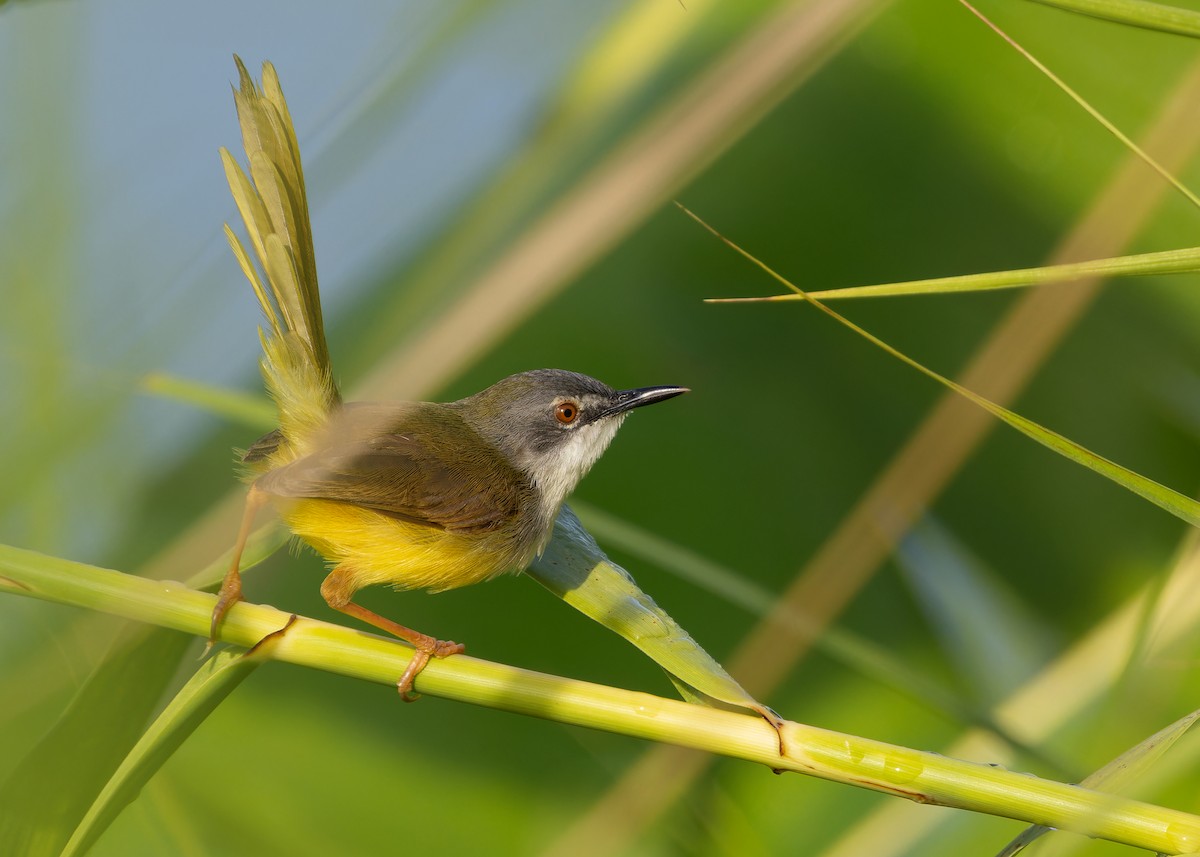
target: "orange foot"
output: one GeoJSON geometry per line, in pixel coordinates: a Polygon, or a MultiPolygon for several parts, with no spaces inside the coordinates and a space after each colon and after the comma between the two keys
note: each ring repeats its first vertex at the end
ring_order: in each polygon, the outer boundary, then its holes
{"type": "Polygon", "coordinates": [[[397,684],[397,689],[404,702],[413,702],[421,697],[413,691],[413,684],[415,679],[428,663],[431,657],[444,658],[465,652],[465,645],[449,641],[443,641],[421,634],[422,639],[413,640],[416,650],[406,669],[397,684]]]}
{"type": "Polygon", "coordinates": [[[232,607],[242,600],[242,591],[240,577],[234,567],[226,576],[218,593],[218,600],[212,611],[210,622],[210,633],[202,657],[208,654],[216,642],[218,629],[225,616],[232,607]]]}

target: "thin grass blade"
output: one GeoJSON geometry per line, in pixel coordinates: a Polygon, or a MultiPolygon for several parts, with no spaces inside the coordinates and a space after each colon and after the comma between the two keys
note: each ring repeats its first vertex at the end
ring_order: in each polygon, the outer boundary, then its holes
{"type": "Polygon", "coordinates": [[[251,394],[232,390],[226,387],[202,383],[163,372],[155,372],[144,376],[140,385],[142,391],[150,395],[185,403],[233,422],[266,432],[277,423],[276,407],[260,394],[251,394]]]}
{"type": "MultiPolygon", "coordinates": [[[[284,546],[292,536],[280,520],[272,519],[249,536],[240,560],[240,569],[242,573],[253,569],[284,546]]],[[[234,551],[233,546],[214,561],[185,580],[186,586],[203,590],[215,590],[222,580],[232,561],[234,551]]]]}
{"type": "MultiPolygon", "coordinates": [[[[1133,255],[1076,263],[864,286],[808,291],[810,297],[823,300],[985,291],[1067,283],[1089,276],[1115,277],[1120,276],[1141,276],[1200,272],[1200,246],[1175,250],[1133,255]]],[[[711,303],[728,302],[795,301],[805,299],[801,294],[791,293],[764,297],[710,299],[711,303]]]]}
{"type": "Polygon", "coordinates": [[[1074,101],[1123,145],[1163,178],[1194,206],[1200,209],[1200,199],[1169,170],[1123,132],[1097,109],[1021,45],[975,7],[967,0],[957,1],[1012,47],[1049,79],[1065,94],[1074,101]]]}
{"type": "MultiPolygon", "coordinates": [[[[984,707],[976,704],[923,672],[910,666],[891,652],[861,636],[835,626],[824,629],[813,642],[815,648],[863,676],[913,699],[962,724],[986,729],[1030,758],[1037,758],[1050,770],[1064,770],[1060,763],[1007,729],[984,707]]],[[[635,557],[672,573],[761,618],[778,609],[777,596],[741,574],[606,512],[576,501],[574,507],[589,530],[601,540],[618,546],[635,557]]],[[[803,629],[812,624],[810,618],[797,612],[790,612],[787,619],[803,629]]]]}
{"type": "Polygon", "coordinates": [[[270,635],[257,646],[246,652],[222,651],[204,662],[140,738],[105,785],[62,851],[62,857],[78,857],[85,854],[128,804],[132,802],[152,777],[194,731],[243,680],[267,659],[277,635],[270,635]]]}
{"type": "MultiPolygon", "coordinates": [[[[91,674],[57,722],[0,786],[0,804],[4,821],[0,826],[0,854],[18,854],[34,857],[59,854],[71,834],[136,742],[193,641],[187,635],[154,626],[131,625],[120,635],[101,664],[91,674]],[[72,771],[72,776],[65,780],[61,772],[72,771]]],[[[255,566],[285,543],[287,535],[280,527],[267,526],[255,533],[249,542],[242,570],[255,566]]],[[[216,587],[231,559],[232,550],[191,577],[187,584],[197,588],[216,587]]]]}
{"type": "MultiPolygon", "coordinates": [[[[1178,720],[1126,751],[1081,781],[1080,785],[1094,790],[1117,793],[1151,768],[1200,718],[1200,710],[1196,710],[1178,720]]],[[[1052,832],[1053,828],[1041,825],[1032,825],[1016,837],[997,853],[997,857],[1013,857],[1034,841],[1047,833],[1052,832]]]]}
{"type": "Polygon", "coordinates": [[[1200,11],[1140,0],[1032,0],[1044,5],[1092,17],[1136,27],[1192,37],[1200,37],[1200,11]]]}
{"type": "Polygon", "coordinates": [[[946,387],[953,390],[1037,442],[1098,473],[1194,526],[1200,526],[1200,503],[1186,496],[1092,452],[1079,444],[979,395],[904,354],[803,291],[761,261],[720,233],[688,209],[680,205],[683,211],[725,244],[824,313],[881,349],[946,387]]]}
{"type": "Polygon", "coordinates": [[[1012,692],[1049,660],[1054,648],[1049,630],[1035,619],[1014,594],[956,540],[950,532],[929,517],[918,524],[898,546],[898,565],[948,658],[953,661],[984,707],[997,703],[1012,692]]]}
{"type": "Polygon", "coordinates": [[[117,638],[104,661],[93,671],[58,720],[20,762],[0,788],[3,821],[0,825],[0,854],[48,857],[59,854],[73,829],[137,739],[192,640],[190,636],[147,626],[131,625],[117,638]]]}

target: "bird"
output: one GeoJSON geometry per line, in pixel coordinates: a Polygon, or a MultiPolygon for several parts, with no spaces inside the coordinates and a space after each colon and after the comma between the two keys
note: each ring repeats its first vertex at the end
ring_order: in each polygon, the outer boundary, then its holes
{"type": "Polygon", "coordinates": [[[473,584],[525,568],[545,548],[562,504],[612,440],[632,410],[673,398],[689,390],[674,385],[617,389],[584,374],[560,369],[540,369],[513,374],[471,396],[452,402],[344,402],[334,380],[324,330],[303,176],[295,134],[274,68],[266,62],[260,89],[236,56],[241,83],[234,96],[250,169],[249,178],[226,148],[220,154],[258,266],[228,224],[224,230],[236,260],[251,284],[266,319],[260,364],[266,387],[278,409],[279,427],[254,442],[240,457],[249,490],[233,557],[211,616],[209,643],[214,642],[226,613],[242,598],[239,562],[257,510],[270,503],[293,534],[321,554],[331,566],[320,591],[328,606],[409,642],[417,650],[396,685],[404,700],[414,699],[413,682],[430,660],[464,652],[464,645],[418,632],[356,603],[354,595],[365,586],[380,585],[436,592],[473,584]]]}

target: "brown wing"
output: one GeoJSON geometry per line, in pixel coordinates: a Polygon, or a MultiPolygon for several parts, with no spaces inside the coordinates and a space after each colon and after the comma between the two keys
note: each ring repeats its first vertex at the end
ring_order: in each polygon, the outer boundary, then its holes
{"type": "Polygon", "coordinates": [[[522,502],[532,497],[532,488],[525,477],[461,421],[456,412],[441,405],[390,406],[347,406],[338,413],[315,452],[265,474],[255,484],[276,496],[333,500],[377,510],[408,521],[457,532],[481,532],[495,529],[518,513],[522,502]]]}
{"type": "Polygon", "coordinates": [[[253,464],[267,459],[277,451],[284,441],[284,437],[281,429],[275,429],[257,440],[241,456],[242,463],[253,464]]]}

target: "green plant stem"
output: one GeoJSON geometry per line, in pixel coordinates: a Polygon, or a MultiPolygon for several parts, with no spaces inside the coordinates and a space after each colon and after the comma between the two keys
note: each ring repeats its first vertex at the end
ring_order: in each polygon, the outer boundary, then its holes
{"type": "MultiPolygon", "coordinates": [[[[780,757],[776,732],[761,718],[518,669],[461,655],[431,663],[418,679],[418,689],[426,694],[707,751],[929,803],[957,807],[1073,831],[1172,855],[1200,849],[1200,817],[977,763],[957,760],[791,722],[784,729],[788,755],[780,757]]],[[[0,591],[98,610],[206,637],[214,597],[175,582],[151,580],[0,545],[0,591]]],[[[277,641],[270,654],[278,660],[385,684],[396,682],[412,652],[399,642],[302,617],[277,641]]],[[[290,615],[271,607],[241,603],[230,612],[220,631],[221,640],[248,648],[287,623],[290,615]]]]}
{"type": "Polygon", "coordinates": [[[1200,38],[1200,14],[1194,10],[1142,0],[1033,0],[1041,4],[1101,19],[1142,28],[1200,38]]]}

